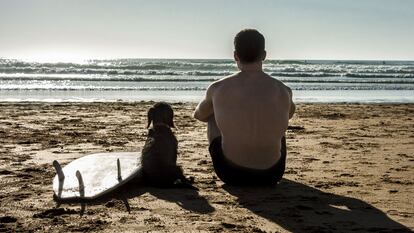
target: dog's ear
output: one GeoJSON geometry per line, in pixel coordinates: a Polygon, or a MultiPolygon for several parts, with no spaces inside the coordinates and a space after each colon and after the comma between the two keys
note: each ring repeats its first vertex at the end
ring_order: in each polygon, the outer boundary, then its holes
{"type": "Polygon", "coordinates": [[[153,122],[154,113],[154,109],[155,108],[151,107],[148,112],[147,117],[148,123],[147,128],[149,128],[151,124],[152,120],[153,122]]]}
{"type": "Polygon", "coordinates": [[[167,105],[168,107],[167,113],[168,112],[165,116],[168,118],[166,120],[165,118],[165,123],[167,123],[171,128],[175,128],[174,121],[173,123],[174,113],[172,107],[169,105],[167,105]]]}
{"type": "Polygon", "coordinates": [[[171,128],[175,128],[173,120],[173,117],[171,117],[168,123],[168,124],[171,128]]]}

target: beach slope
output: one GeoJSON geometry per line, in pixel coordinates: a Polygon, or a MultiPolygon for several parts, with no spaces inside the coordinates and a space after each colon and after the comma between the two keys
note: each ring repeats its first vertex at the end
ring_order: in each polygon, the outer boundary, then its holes
{"type": "Polygon", "coordinates": [[[201,191],[187,190],[146,188],[138,184],[131,184],[118,192],[86,206],[86,212],[81,216],[79,203],[57,205],[53,200],[52,181],[55,174],[51,162],[56,159],[65,164],[86,154],[110,151],[138,151],[142,148],[146,135],[146,112],[153,103],[147,102],[131,103],[0,103],[0,232],[29,231],[52,232],[91,231],[115,232],[126,231],[158,231],[165,232],[184,231],[220,232],[227,231],[257,232],[408,232],[414,229],[413,179],[414,175],[414,104],[393,105],[325,104],[299,104],[287,135],[288,154],[286,172],[283,180],[276,187],[256,188],[238,188],[226,186],[215,176],[207,149],[206,126],[191,117],[195,104],[174,104],[176,133],[179,143],[179,164],[183,166],[186,174],[195,178],[195,184],[201,191]]]}

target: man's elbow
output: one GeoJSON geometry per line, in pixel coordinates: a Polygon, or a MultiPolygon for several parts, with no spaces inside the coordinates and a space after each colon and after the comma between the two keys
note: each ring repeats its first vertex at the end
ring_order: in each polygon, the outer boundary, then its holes
{"type": "Polygon", "coordinates": [[[197,111],[196,110],[193,114],[193,118],[194,118],[200,121],[204,122],[208,122],[209,117],[208,119],[208,117],[204,117],[197,111]]]}
{"type": "Polygon", "coordinates": [[[199,119],[199,117],[197,111],[194,111],[193,114],[193,118],[197,119],[198,121],[199,119]]]}
{"type": "Polygon", "coordinates": [[[200,121],[203,121],[198,111],[194,111],[193,115],[193,119],[194,118],[200,121]]]}
{"type": "Polygon", "coordinates": [[[296,105],[292,102],[292,104],[290,108],[289,115],[289,119],[291,119],[292,118],[294,114],[296,109],[296,105]]]}

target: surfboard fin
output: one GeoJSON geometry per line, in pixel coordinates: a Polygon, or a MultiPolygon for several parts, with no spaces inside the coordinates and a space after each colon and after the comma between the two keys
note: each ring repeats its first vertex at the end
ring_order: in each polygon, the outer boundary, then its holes
{"type": "Polygon", "coordinates": [[[120,161],[118,157],[117,162],[117,166],[118,176],[118,180],[121,181],[122,180],[121,171],[120,161]]]}
{"type": "Polygon", "coordinates": [[[63,172],[61,166],[57,160],[54,160],[53,163],[53,165],[55,169],[58,176],[59,182],[59,183],[63,180],[64,180],[65,177],[63,172]]]}
{"type": "MultiPolygon", "coordinates": [[[[83,179],[81,174],[79,170],[76,171],[76,176],[78,180],[79,184],[79,193],[81,198],[83,198],[85,195],[85,189],[83,179]]],[[[85,203],[82,202],[81,205],[81,210],[80,215],[82,216],[84,214],[86,206],[85,203]]]]}
{"type": "Polygon", "coordinates": [[[81,173],[78,171],[80,170],[76,171],[76,176],[78,180],[79,184],[79,191],[80,197],[84,197],[85,193],[85,189],[83,179],[81,173]]]}

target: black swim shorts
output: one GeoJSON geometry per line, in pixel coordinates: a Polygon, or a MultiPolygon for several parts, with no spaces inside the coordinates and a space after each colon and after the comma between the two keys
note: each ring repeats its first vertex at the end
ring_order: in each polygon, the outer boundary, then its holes
{"type": "Polygon", "coordinates": [[[227,159],[223,153],[222,148],[221,137],[216,137],[211,143],[209,147],[209,151],[212,158],[213,165],[216,173],[219,178],[228,185],[245,186],[270,185],[276,184],[277,182],[281,180],[285,170],[286,156],[286,141],[285,137],[282,138],[281,143],[281,156],[279,160],[276,164],[271,167],[267,169],[257,169],[249,168],[238,165],[227,159]]]}

